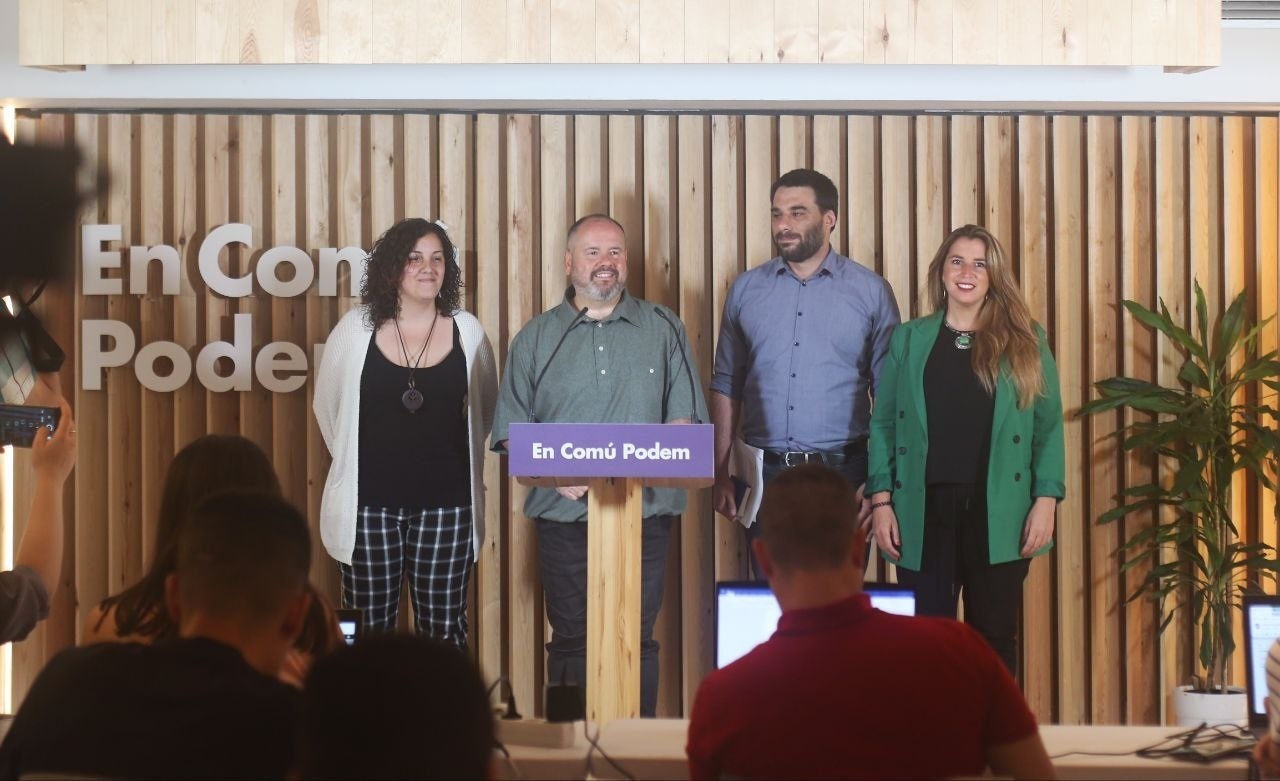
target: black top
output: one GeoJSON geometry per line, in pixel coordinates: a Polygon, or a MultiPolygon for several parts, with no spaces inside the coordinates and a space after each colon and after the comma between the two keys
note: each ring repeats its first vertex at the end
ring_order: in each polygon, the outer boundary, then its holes
{"type": "Polygon", "coordinates": [[[423,405],[414,413],[405,408],[401,399],[408,387],[409,369],[391,362],[381,351],[371,335],[361,380],[358,468],[358,502],[360,506],[418,509],[466,506],[471,505],[467,412],[468,378],[460,334],[455,320],[452,349],[441,362],[429,367],[419,367],[413,374],[416,389],[422,393],[423,405]]]}
{"type": "Polygon", "coordinates": [[[236,649],[207,638],[169,640],[152,646],[129,643],[106,643],[66,650],[54,657],[39,675],[15,717],[0,751],[0,778],[17,778],[24,774],[47,773],[114,778],[284,778],[293,763],[293,738],[300,696],[294,688],[252,669],[236,649]]]}
{"type": "Polygon", "coordinates": [[[982,488],[985,484],[995,398],[984,389],[972,367],[971,359],[972,351],[959,349],[956,345],[956,333],[947,328],[945,323],[940,326],[938,336],[925,365],[923,376],[925,402],[928,426],[928,451],[926,465],[926,484],[971,484],[982,488]]]}

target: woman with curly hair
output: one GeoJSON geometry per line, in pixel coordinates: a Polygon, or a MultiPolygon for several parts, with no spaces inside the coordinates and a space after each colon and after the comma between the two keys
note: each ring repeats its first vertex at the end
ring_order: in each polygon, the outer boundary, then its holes
{"type": "Polygon", "coordinates": [[[321,538],[340,568],[344,607],[362,609],[368,631],[392,631],[396,626],[402,581],[408,579],[418,632],[465,647],[467,638],[466,595],[469,574],[484,534],[483,456],[496,402],[496,370],[491,346],[477,318],[460,308],[461,276],[456,250],[443,224],[411,217],[395,224],[378,239],[368,259],[361,306],[347,313],[329,335],[319,367],[313,408],[322,434],[333,459],[321,499],[321,538]]]}
{"type": "Polygon", "coordinates": [[[893,334],[877,391],[870,429],[868,492],[875,539],[885,558],[896,563],[899,580],[917,591],[917,614],[956,617],[957,597],[963,592],[965,621],[986,638],[1012,672],[1016,667],[1017,629],[1029,559],[1047,551],[1051,545],[1057,502],[1065,495],[1063,417],[1057,372],[1044,330],[1035,323],[998,241],[983,227],[968,224],[953,231],[939,247],[926,274],[933,313],[902,324],[893,334]]]}

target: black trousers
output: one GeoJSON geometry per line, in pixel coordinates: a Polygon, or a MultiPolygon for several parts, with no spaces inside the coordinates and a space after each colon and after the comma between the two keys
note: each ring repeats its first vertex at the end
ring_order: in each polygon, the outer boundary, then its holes
{"type": "MultiPolygon", "coordinates": [[[[560,522],[535,518],[538,541],[538,565],[544,591],[547,616],[552,628],[552,639],[547,644],[547,683],[553,685],[564,683],[586,687],[587,522],[560,522]]],[[[642,525],[641,604],[641,716],[652,717],[656,714],[659,668],[659,643],[653,639],[653,628],[663,600],[667,552],[673,516],[664,515],[645,518],[642,525]]]]}
{"type": "Polygon", "coordinates": [[[958,597],[963,594],[965,622],[981,634],[998,654],[1012,674],[1017,672],[1017,635],[1022,606],[1022,587],[1031,561],[1025,558],[998,564],[989,563],[987,508],[983,492],[971,485],[948,485],[929,486],[926,493],[923,550],[920,571],[897,568],[899,582],[916,589],[918,615],[956,618],[958,597]]]}

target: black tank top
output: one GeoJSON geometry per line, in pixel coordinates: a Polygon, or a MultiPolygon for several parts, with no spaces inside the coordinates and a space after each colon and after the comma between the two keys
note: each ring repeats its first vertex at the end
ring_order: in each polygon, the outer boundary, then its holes
{"type": "Polygon", "coordinates": [[[458,326],[454,321],[452,349],[439,364],[414,370],[415,387],[423,394],[423,405],[411,414],[402,404],[402,395],[408,388],[409,369],[392,363],[378,348],[374,336],[370,338],[361,379],[358,467],[358,502],[360,506],[423,509],[471,505],[469,450],[467,430],[467,369],[458,326]]]}

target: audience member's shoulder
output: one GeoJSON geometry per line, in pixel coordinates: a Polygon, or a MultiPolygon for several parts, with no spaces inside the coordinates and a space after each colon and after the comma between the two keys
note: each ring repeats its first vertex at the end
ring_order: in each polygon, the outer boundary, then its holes
{"type": "Polygon", "coordinates": [[[280,718],[293,718],[300,699],[299,690],[275,676],[267,675],[253,668],[236,649],[206,638],[184,638],[159,643],[151,647],[151,663],[188,689],[190,696],[206,701],[215,709],[228,709],[245,713],[256,725],[280,718]]]}
{"type": "Polygon", "coordinates": [[[963,632],[964,624],[953,619],[927,616],[904,616],[877,609],[872,613],[880,631],[889,628],[898,633],[924,636],[949,637],[963,632]]]}
{"type": "Polygon", "coordinates": [[[245,692],[246,699],[261,703],[264,714],[274,713],[276,718],[295,719],[302,700],[302,692],[300,688],[285,682],[276,677],[264,675],[259,672],[254,685],[245,692]]]}
{"type": "Polygon", "coordinates": [[[178,665],[215,670],[230,677],[237,677],[260,684],[268,689],[280,688],[291,691],[296,688],[282,682],[275,676],[263,674],[251,665],[237,648],[215,639],[204,637],[174,638],[152,646],[157,657],[171,659],[178,665]]]}
{"type": "Polygon", "coordinates": [[[145,657],[148,646],[133,642],[102,642],[83,646],[67,648],[54,656],[41,670],[40,677],[51,683],[84,680],[98,683],[118,679],[117,673],[123,668],[132,667],[144,669],[148,663],[145,657]]]}
{"type": "Polygon", "coordinates": [[[881,620],[892,627],[901,636],[906,636],[919,643],[920,647],[931,649],[934,653],[966,662],[986,664],[997,658],[988,644],[975,629],[957,620],[939,617],[912,617],[883,614],[881,620]]]}
{"type": "Polygon", "coordinates": [[[78,647],[68,648],[54,657],[55,660],[65,656],[70,663],[115,663],[115,660],[124,660],[143,659],[148,654],[149,644],[130,641],[114,642],[93,643],[78,647]]]}
{"type": "MultiPolygon", "coordinates": [[[[706,692],[708,702],[731,711],[736,707],[734,700],[749,700],[762,680],[778,669],[774,650],[770,641],[766,641],[723,668],[713,671],[705,678],[699,688],[699,697],[706,692]]],[[[788,665],[786,675],[792,674],[788,665]]]]}
{"type": "Polygon", "coordinates": [[[690,720],[703,724],[720,721],[722,714],[737,712],[740,706],[738,701],[745,699],[744,692],[749,690],[750,672],[742,665],[745,656],[724,668],[712,671],[701,683],[697,690],[690,720]]]}

